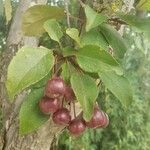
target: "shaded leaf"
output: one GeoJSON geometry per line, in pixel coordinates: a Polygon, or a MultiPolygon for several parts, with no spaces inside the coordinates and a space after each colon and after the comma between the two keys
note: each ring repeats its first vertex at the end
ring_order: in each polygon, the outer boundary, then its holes
{"type": "Polygon", "coordinates": [[[63,9],[55,6],[43,5],[36,5],[31,7],[24,13],[23,17],[22,28],[24,34],[28,36],[38,36],[45,32],[44,28],[43,27],[44,22],[48,20],[49,19],[56,19],[56,20],[64,18],[65,14],[63,9]]]}
{"type": "Polygon", "coordinates": [[[112,27],[110,25],[104,24],[100,26],[101,32],[105,37],[108,42],[113,49],[113,50],[115,57],[119,58],[123,58],[125,53],[127,49],[127,45],[126,45],[125,41],[117,31],[118,30],[116,30],[112,27]]]}
{"type": "Polygon", "coordinates": [[[54,60],[53,55],[51,51],[45,48],[42,48],[22,47],[13,58],[9,65],[8,69],[6,86],[7,88],[8,93],[12,101],[15,95],[22,91],[24,89],[34,84],[39,81],[47,75],[50,71],[53,66],[54,62],[54,60]]]}
{"type": "Polygon", "coordinates": [[[42,125],[49,119],[49,116],[47,116],[41,113],[38,106],[39,101],[42,97],[44,93],[44,88],[39,88],[41,89],[35,89],[33,90],[26,96],[22,105],[21,108],[19,115],[19,130],[20,134],[24,135],[36,130],[42,125]]]}
{"type": "Polygon", "coordinates": [[[75,56],[77,52],[78,51],[70,47],[66,47],[62,49],[62,53],[64,57],[73,56],[75,56]]]}
{"type": "Polygon", "coordinates": [[[71,76],[71,74],[75,73],[76,71],[74,67],[74,65],[73,67],[71,63],[67,61],[68,62],[65,62],[62,66],[62,71],[61,75],[65,81],[65,82],[69,83],[71,76]]]}
{"type": "Polygon", "coordinates": [[[125,107],[127,107],[131,104],[132,98],[132,90],[128,81],[125,77],[117,75],[115,72],[111,71],[105,71],[107,72],[102,71],[100,73],[99,71],[99,75],[101,79],[106,87],[107,88],[116,96],[125,107]]]}
{"type": "Polygon", "coordinates": [[[103,23],[104,22],[106,22],[108,18],[104,15],[103,14],[99,14],[96,12],[91,8],[87,5],[85,5],[84,10],[85,10],[86,20],[87,21],[86,24],[86,31],[92,30],[91,29],[96,27],[103,23]]]}
{"type": "Polygon", "coordinates": [[[61,28],[58,22],[54,19],[49,19],[51,20],[47,20],[44,24],[44,28],[46,31],[46,33],[47,31],[49,35],[51,39],[52,39],[58,42],[59,43],[60,43],[60,39],[63,35],[63,31],[62,33],[61,28]]]}
{"type": "Polygon", "coordinates": [[[77,98],[77,99],[81,105],[81,106],[83,110],[83,116],[86,121],[89,121],[91,118],[93,114],[93,110],[96,99],[98,96],[98,92],[99,92],[95,82],[90,76],[81,74],[73,74],[71,78],[71,84],[77,98]]]}

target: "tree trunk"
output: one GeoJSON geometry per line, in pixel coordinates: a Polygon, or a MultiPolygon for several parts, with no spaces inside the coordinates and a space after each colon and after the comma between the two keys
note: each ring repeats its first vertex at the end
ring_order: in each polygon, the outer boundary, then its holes
{"type": "Polygon", "coordinates": [[[3,127],[2,134],[0,137],[0,149],[3,150],[49,150],[51,146],[51,144],[54,138],[63,128],[64,127],[55,127],[55,125],[50,120],[42,127],[35,133],[25,136],[20,136],[18,133],[18,114],[20,107],[21,104],[26,93],[26,92],[21,93],[23,94],[18,95],[14,103],[12,104],[8,103],[8,102],[5,85],[7,68],[10,61],[17,50],[24,45],[37,46],[38,46],[38,39],[33,37],[24,37],[21,31],[21,24],[22,14],[29,8],[31,4],[44,4],[48,1],[46,0],[21,0],[18,7],[15,15],[11,25],[7,40],[7,46],[5,52],[2,57],[1,60],[0,66],[1,70],[0,75],[0,102],[2,103],[3,123],[3,127]]]}

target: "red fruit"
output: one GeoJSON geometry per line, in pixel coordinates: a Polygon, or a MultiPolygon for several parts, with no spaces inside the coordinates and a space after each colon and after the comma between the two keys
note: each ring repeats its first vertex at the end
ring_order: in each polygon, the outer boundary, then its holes
{"type": "Polygon", "coordinates": [[[59,97],[65,94],[65,85],[64,80],[59,77],[54,77],[54,78],[48,81],[45,89],[45,95],[51,98],[54,98],[59,97]]]}
{"type": "Polygon", "coordinates": [[[83,119],[79,119],[75,118],[75,119],[71,121],[68,127],[69,132],[74,135],[79,135],[83,133],[85,131],[86,127],[85,121],[83,119]]]}
{"type": "Polygon", "coordinates": [[[70,102],[74,100],[75,99],[75,95],[71,87],[67,86],[65,90],[65,95],[64,93],[65,99],[66,101],[70,102]]]}
{"type": "Polygon", "coordinates": [[[105,112],[104,115],[105,113],[105,118],[102,126],[100,127],[102,128],[106,128],[109,124],[109,118],[107,114],[105,112]]]}
{"type": "Polygon", "coordinates": [[[95,128],[103,126],[105,121],[106,116],[105,115],[103,111],[102,111],[97,107],[94,108],[94,112],[93,116],[89,122],[86,122],[87,127],[91,128],[95,128]]]}
{"type": "Polygon", "coordinates": [[[46,97],[44,97],[40,100],[39,105],[39,107],[41,111],[42,112],[46,114],[48,114],[53,113],[58,110],[61,106],[60,100],[59,100],[56,98],[54,99],[46,97]]]}
{"type": "Polygon", "coordinates": [[[54,122],[55,123],[61,125],[65,125],[69,124],[69,123],[71,120],[71,118],[69,110],[65,108],[60,108],[62,109],[58,109],[53,115],[52,118],[54,122]]]}

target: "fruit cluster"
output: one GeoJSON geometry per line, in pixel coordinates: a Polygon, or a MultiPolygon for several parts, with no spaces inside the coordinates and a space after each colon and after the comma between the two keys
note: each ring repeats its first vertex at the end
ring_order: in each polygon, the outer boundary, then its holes
{"type": "MultiPolygon", "coordinates": [[[[65,125],[71,134],[75,135],[79,135],[85,131],[86,127],[91,128],[99,128],[106,127],[109,123],[109,119],[106,113],[105,113],[96,106],[95,105],[93,116],[89,122],[86,122],[83,118],[82,111],[76,118],[76,115],[74,113],[74,118],[72,119],[70,112],[71,111],[64,106],[64,101],[70,106],[72,102],[74,105],[75,101],[75,95],[71,87],[66,85],[63,79],[59,77],[55,77],[53,78],[47,82],[47,84],[45,88],[45,96],[40,100],[39,105],[41,112],[48,115],[51,113],[52,113],[52,119],[55,124],[61,125],[65,125]]],[[[74,112],[75,113],[75,109],[74,112]]]]}

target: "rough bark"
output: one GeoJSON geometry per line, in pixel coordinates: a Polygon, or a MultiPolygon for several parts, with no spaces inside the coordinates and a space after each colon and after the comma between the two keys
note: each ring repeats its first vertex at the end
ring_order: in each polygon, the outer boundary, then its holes
{"type": "Polygon", "coordinates": [[[18,114],[20,107],[21,104],[26,93],[26,92],[21,93],[23,94],[18,95],[15,101],[15,103],[11,104],[8,102],[5,85],[7,68],[10,61],[13,56],[18,49],[24,45],[37,46],[38,46],[38,39],[33,37],[27,37],[23,36],[21,29],[21,24],[22,14],[31,6],[29,5],[40,4],[44,4],[48,1],[46,0],[21,0],[19,5],[17,9],[11,25],[7,40],[7,45],[6,50],[1,59],[0,68],[1,68],[0,77],[0,102],[2,103],[3,121],[3,125],[4,125],[2,133],[4,133],[0,137],[0,149],[5,150],[49,150],[51,146],[51,144],[54,138],[63,128],[64,127],[56,127],[50,120],[40,129],[36,132],[36,133],[25,136],[19,136],[18,131],[18,114]]]}

